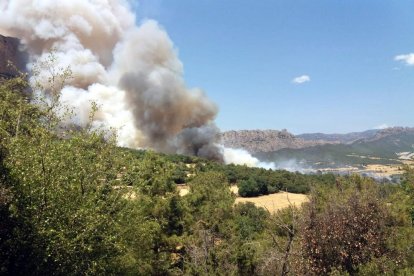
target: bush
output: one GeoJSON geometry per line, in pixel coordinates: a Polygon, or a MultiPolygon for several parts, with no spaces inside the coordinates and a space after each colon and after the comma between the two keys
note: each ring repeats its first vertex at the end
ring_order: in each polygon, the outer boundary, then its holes
{"type": "Polygon", "coordinates": [[[242,180],[239,184],[238,186],[239,190],[239,195],[243,197],[252,197],[261,195],[268,194],[267,185],[262,181],[257,181],[253,178],[249,178],[248,180],[242,180]]]}
{"type": "Polygon", "coordinates": [[[331,191],[329,194],[329,199],[322,206],[318,200],[318,195],[313,195],[312,200],[306,208],[304,219],[302,242],[302,252],[307,264],[306,270],[318,275],[323,274],[328,274],[336,268],[353,275],[358,271],[358,266],[369,262],[371,259],[383,256],[387,251],[387,247],[386,242],[388,234],[388,227],[390,224],[389,215],[384,203],[379,200],[378,194],[375,189],[369,189],[353,187],[346,191],[337,192],[331,191]]]}

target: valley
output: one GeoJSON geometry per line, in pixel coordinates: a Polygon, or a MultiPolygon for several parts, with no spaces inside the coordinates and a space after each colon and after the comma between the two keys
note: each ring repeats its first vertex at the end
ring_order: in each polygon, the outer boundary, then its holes
{"type": "Polygon", "coordinates": [[[322,133],[294,135],[285,130],[281,132],[273,131],[241,131],[239,136],[237,131],[232,132],[232,136],[224,134],[223,143],[228,146],[239,144],[246,150],[250,150],[255,157],[264,162],[273,162],[276,169],[284,169],[306,173],[324,173],[349,174],[356,173],[377,178],[398,178],[403,172],[403,166],[412,164],[412,160],[414,148],[414,128],[393,127],[379,130],[370,130],[345,134],[322,134],[322,133]],[[286,133],[275,137],[273,133],[286,133]]]}

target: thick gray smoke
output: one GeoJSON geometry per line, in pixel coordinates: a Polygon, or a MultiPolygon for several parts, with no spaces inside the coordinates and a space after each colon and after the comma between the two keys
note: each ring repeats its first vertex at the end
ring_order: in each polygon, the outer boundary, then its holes
{"type": "MultiPolygon", "coordinates": [[[[76,114],[74,121],[81,126],[87,124],[92,101],[97,103],[100,108],[93,125],[117,128],[118,140],[121,146],[137,148],[148,147],[165,152],[196,155],[222,160],[222,149],[216,145],[218,130],[213,121],[218,111],[216,105],[209,100],[200,89],[187,89],[182,76],[182,65],[178,58],[172,42],[165,31],[154,21],[149,20],[138,26],[134,15],[127,1],[119,0],[67,0],[63,1],[45,0],[34,1],[28,0],[2,0],[0,4],[0,33],[20,38],[29,53],[31,62],[45,58],[54,48],[57,58],[56,68],[63,68],[70,66],[73,76],[62,90],[61,101],[73,108],[76,114]]],[[[45,69],[40,74],[46,87],[49,72],[45,69]]]]}

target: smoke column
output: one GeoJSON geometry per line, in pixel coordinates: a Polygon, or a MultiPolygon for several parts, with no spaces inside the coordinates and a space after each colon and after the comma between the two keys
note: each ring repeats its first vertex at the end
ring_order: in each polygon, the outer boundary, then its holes
{"type": "MultiPolygon", "coordinates": [[[[134,148],[152,148],[164,152],[197,155],[215,159],[222,159],[221,149],[216,146],[218,130],[213,121],[218,111],[217,107],[198,89],[188,89],[183,80],[182,73],[183,69],[172,43],[167,34],[155,21],[148,20],[137,27],[135,17],[126,0],[72,0],[64,1],[42,0],[38,1],[24,0],[3,0],[0,6],[0,33],[20,38],[30,56],[30,62],[46,58],[53,48],[58,61],[57,68],[63,68],[70,66],[73,76],[62,90],[61,101],[73,108],[76,115],[74,121],[81,126],[87,123],[92,101],[96,102],[100,108],[93,125],[117,128],[119,145],[134,148]]],[[[39,73],[44,76],[46,88],[48,71],[39,73]]]]}
{"type": "MultiPolygon", "coordinates": [[[[75,116],[71,122],[83,127],[88,123],[92,102],[97,102],[99,109],[91,125],[98,127],[112,128],[116,130],[120,146],[135,148],[152,148],[161,152],[195,155],[231,163],[272,168],[273,164],[264,164],[243,150],[226,149],[218,144],[219,129],[213,123],[219,108],[208,99],[200,89],[187,89],[183,79],[183,66],[178,58],[172,42],[165,31],[154,20],[148,20],[137,26],[134,13],[126,0],[64,0],[60,1],[48,0],[1,0],[0,5],[0,33],[19,38],[29,54],[29,62],[26,66],[30,69],[37,60],[45,60],[53,49],[57,59],[56,68],[65,68],[69,66],[72,72],[72,77],[61,91],[61,102],[73,109],[75,116]]],[[[40,73],[40,80],[44,87],[48,87],[49,68],[43,68],[40,73]]]]}

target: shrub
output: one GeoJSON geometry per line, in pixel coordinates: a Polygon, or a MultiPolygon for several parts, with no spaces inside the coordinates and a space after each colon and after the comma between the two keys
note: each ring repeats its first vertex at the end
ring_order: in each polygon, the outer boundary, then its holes
{"type": "Polygon", "coordinates": [[[250,178],[247,180],[241,180],[238,186],[239,190],[239,195],[243,197],[252,197],[260,195],[267,194],[268,192],[266,183],[262,181],[257,182],[254,178],[250,178]]]}

